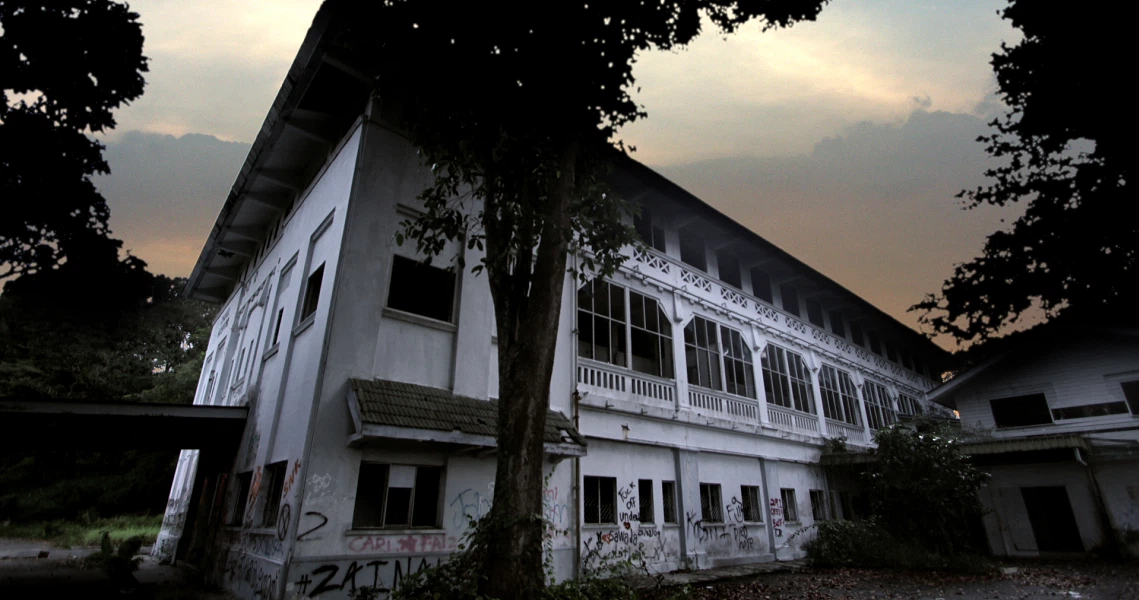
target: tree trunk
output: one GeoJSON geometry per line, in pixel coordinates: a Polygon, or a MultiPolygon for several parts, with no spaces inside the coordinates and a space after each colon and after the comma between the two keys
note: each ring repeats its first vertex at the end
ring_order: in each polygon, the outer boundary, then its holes
{"type": "Polygon", "coordinates": [[[491,597],[506,600],[538,598],[544,586],[542,501],[545,425],[566,270],[569,233],[569,202],[572,194],[577,150],[577,142],[567,142],[562,152],[560,178],[550,191],[550,203],[543,215],[541,238],[532,275],[520,290],[493,289],[499,339],[499,410],[497,426],[497,466],[486,561],[484,593],[491,597]]]}

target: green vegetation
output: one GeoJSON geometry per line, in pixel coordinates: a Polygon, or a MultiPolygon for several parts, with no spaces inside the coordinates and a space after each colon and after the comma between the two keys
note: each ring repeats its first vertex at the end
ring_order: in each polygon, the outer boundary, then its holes
{"type": "Polygon", "coordinates": [[[984,568],[985,562],[978,554],[976,531],[983,511],[976,493],[989,476],[976,469],[960,451],[954,432],[946,428],[913,430],[900,425],[878,431],[876,437],[875,462],[862,474],[870,500],[871,518],[858,521],[824,521],[815,526],[815,537],[803,545],[812,564],[819,566],[908,568],[977,570],[984,568]]]}
{"type": "Polygon", "coordinates": [[[46,540],[60,546],[70,547],[99,545],[105,532],[112,544],[120,544],[136,538],[145,543],[153,543],[157,536],[162,522],[162,515],[149,515],[147,516],[124,516],[96,519],[86,522],[79,520],[62,520],[22,523],[0,522],[0,538],[39,539],[46,540]]]}

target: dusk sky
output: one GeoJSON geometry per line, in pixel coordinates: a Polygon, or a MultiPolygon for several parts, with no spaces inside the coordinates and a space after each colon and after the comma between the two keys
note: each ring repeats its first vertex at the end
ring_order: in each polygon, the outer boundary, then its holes
{"type": "MultiPolygon", "coordinates": [[[[980,253],[985,236],[1019,213],[1017,208],[962,210],[955,192],[981,183],[987,161],[981,145],[973,141],[1001,109],[989,60],[1002,42],[1016,43],[1018,33],[996,15],[1004,0],[907,1],[901,0],[836,0],[823,9],[818,21],[762,34],[757,23],[726,40],[710,33],[683,51],[643,55],[634,71],[648,118],[625,128],[621,137],[638,148],[633,156],[915,329],[917,316],[905,309],[939,287],[955,265],[980,253]]],[[[117,112],[118,128],[103,138],[113,175],[96,180],[111,207],[111,227],[133,254],[147,261],[154,272],[188,276],[254,138],[319,5],[317,0],[281,0],[237,3],[220,0],[134,0],[130,7],[140,14],[150,66],[144,97],[117,112]]]]}

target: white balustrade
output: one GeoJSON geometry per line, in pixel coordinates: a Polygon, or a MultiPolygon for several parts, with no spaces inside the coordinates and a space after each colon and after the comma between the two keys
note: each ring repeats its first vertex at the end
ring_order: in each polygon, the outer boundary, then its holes
{"type": "Polygon", "coordinates": [[[656,404],[674,405],[676,396],[675,382],[638,373],[614,366],[579,358],[577,373],[577,380],[579,384],[599,390],[605,390],[602,394],[619,399],[639,401],[652,401],[656,404]]]}
{"type": "Polygon", "coordinates": [[[728,415],[754,422],[758,417],[758,402],[750,399],[703,389],[689,388],[689,406],[700,409],[706,414],[709,412],[722,414],[714,416],[728,415]]]}
{"type": "Polygon", "coordinates": [[[768,414],[769,422],[777,428],[799,432],[817,434],[818,430],[818,421],[817,416],[769,404],[768,405],[768,414]]]}
{"type": "Polygon", "coordinates": [[[834,438],[843,437],[852,442],[862,443],[866,443],[865,431],[861,427],[828,418],[826,422],[827,436],[834,438]]]}

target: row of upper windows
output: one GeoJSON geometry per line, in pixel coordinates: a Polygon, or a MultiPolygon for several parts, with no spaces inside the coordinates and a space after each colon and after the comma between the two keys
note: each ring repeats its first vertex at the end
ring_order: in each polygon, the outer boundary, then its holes
{"type": "MultiPolygon", "coordinates": [[[[578,289],[578,356],[669,379],[673,378],[672,326],[656,299],[604,280],[594,279],[578,289]]],[[[740,331],[696,315],[684,328],[685,370],[689,384],[755,399],[757,392],[752,352],[740,331]]],[[[769,343],[760,355],[762,380],[768,403],[816,415],[812,382],[803,355],[769,343]]],[[[848,372],[826,364],[819,375],[825,417],[861,426],[856,390],[848,372]]],[[[898,414],[922,414],[921,403],[914,397],[900,393],[896,407],[884,386],[867,380],[864,388],[869,426],[874,430],[896,423],[898,414]]]]}
{"type": "MultiPolygon", "coordinates": [[[[801,305],[797,288],[791,284],[784,283],[778,286],[780,309],[802,319],[805,305],[806,319],[813,325],[851,342],[893,362],[922,375],[932,376],[920,359],[910,351],[884,342],[875,331],[867,331],[857,322],[847,322],[841,310],[826,310],[818,300],[808,299],[801,305]]],[[[678,232],[680,261],[704,272],[708,272],[707,255],[704,240],[698,235],[683,229],[678,232]]],[[[665,229],[653,223],[651,212],[644,208],[641,213],[634,221],[635,230],[645,245],[663,253],[667,253],[665,229]]],[[[724,283],[739,290],[744,291],[740,258],[725,250],[718,250],[716,254],[718,277],[724,283]]],[[[757,266],[749,270],[752,295],[771,306],[776,305],[771,275],[757,266]]]]}
{"type": "Polygon", "coordinates": [[[997,398],[989,400],[989,407],[992,413],[994,425],[999,429],[1057,424],[1073,420],[1116,415],[1126,415],[1139,416],[1139,377],[1129,375],[1119,378],[1112,378],[1105,382],[1119,400],[1050,409],[1045,393],[1038,393],[1012,397],[997,398]]]}

